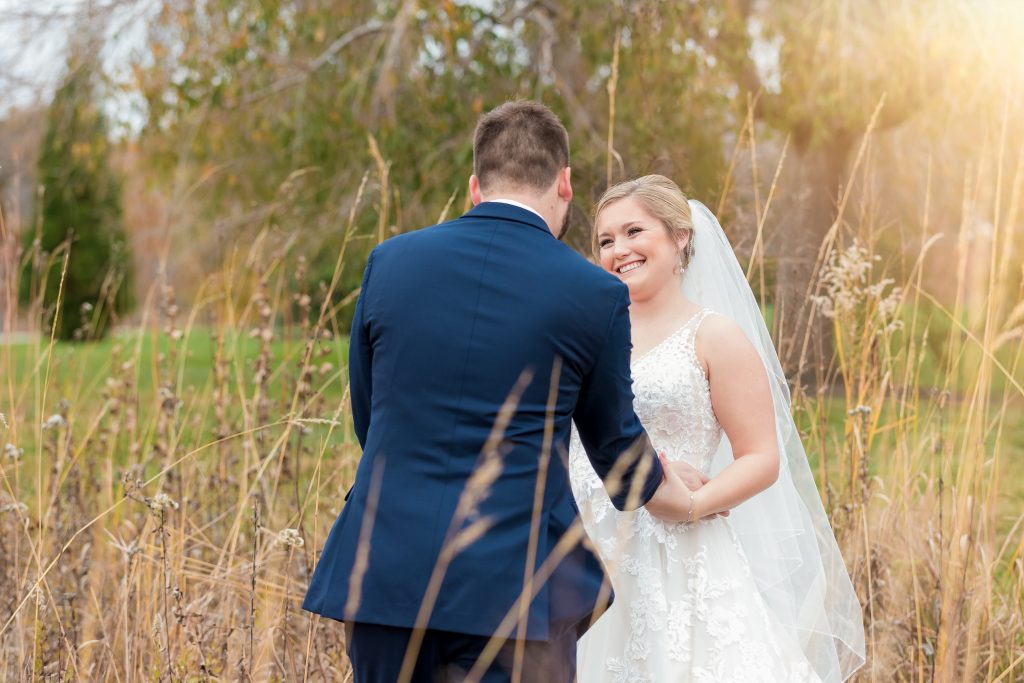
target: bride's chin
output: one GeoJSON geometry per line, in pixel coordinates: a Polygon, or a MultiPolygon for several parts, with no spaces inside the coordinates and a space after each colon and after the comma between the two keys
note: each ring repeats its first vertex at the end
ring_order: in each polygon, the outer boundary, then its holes
{"type": "Polygon", "coordinates": [[[644,288],[635,286],[633,283],[626,282],[631,303],[636,303],[644,301],[649,297],[644,288]]]}

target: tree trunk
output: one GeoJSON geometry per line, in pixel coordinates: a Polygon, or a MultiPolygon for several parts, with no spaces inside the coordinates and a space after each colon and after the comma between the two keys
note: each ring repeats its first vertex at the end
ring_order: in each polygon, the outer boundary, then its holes
{"type": "Polygon", "coordinates": [[[835,135],[829,143],[798,149],[796,161],[791,167],[782,196],[790,199],[782,212],[775,249],[777,257],[777,287],[774,331],[780,348],[780,357],[787,375],[805,382],[813,382],[831,359],[833,345],[830,325],[819,317],[809,319],[813,312],[809,297],[814,291],[812,283],[817,276],[816,265],[821,246],[836,217],[836,210],[848,160],[854,141],[851,136],[835,135]]]}

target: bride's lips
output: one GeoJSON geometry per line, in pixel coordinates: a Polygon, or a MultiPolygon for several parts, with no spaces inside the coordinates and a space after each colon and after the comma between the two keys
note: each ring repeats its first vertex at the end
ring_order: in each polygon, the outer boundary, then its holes
{"type": "Polygon", "coordinates": [[[644,265],[646,261],[645,259],[640,259],[628,262],[616,268],[616,272],[621,276],[624,276],[638,269],[644,265]]]}

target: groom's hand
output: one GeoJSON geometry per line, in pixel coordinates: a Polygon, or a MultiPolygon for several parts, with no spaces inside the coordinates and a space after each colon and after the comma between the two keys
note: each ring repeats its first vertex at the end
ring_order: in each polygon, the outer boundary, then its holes
{"type": "MultiPolygon", "coordinates": [[[[665,475],[665,480],[645,507],[653,515],[665,521],[688,521],[690,510],[690,494],[694,493],[711,480],[698,469],[683,461],[669,462],[664,453],[658,453],[665,475]]],[[[704,519],[709,519],[719,516],[729,516],[729,510],[724,512],[705,516],[704,519]]]]}
{"type": "Polygon", "coordinates": [[[659,458],[664,469],[674,468],[683,482],[690,491],[696,491],[709,481],[709,478],[699,470],[688,463],[681,461],[669,463],[664,453],[659,453],[659,458]]]}
{"type": "Polygon", "coordinates": [[[662,455],[663,471],[663,481],[649,501],[645,505],[646,510],[655,517],[667,522],[685,522],[690,520],[692,509],[692,491],[684,482],[681,476],[682,470],[678,467],[678,463],[666,463],[662,455]]]}

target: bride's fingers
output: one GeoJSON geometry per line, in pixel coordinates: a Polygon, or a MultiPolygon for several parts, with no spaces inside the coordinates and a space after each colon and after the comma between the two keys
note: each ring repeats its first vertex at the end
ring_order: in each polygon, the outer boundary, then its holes
{"type": "Polygon", "coordinates": [[[683,483],[690,492],[695,491],[703,486],[705,482],[697,470],[685,462],[678,461],[664,464],[664,470],[672,473],[673,477],[683,483]]]}
{"type": "Polygon", "coordinates": [[[693,492],[686,484],[677,470],[673,467],[666,467],[665,470],[666,481],[670,483],[676,491],[683,495],[689,495],[693,492]]]}
{"type": "MultiPolygon", "coordinates": [[[[685,461],[677,461],[672,465],[679,468],[688,476],[690,481],[696,478],[697,488],[709,482],[710,478],[703,472],[685,461]]],[[[664,467],[668,466],[667,456],[663,452],[659,452],[659,457],[664,467]]],[[[689,480],[684,478],[684,481],[689,480]]]]}

